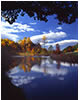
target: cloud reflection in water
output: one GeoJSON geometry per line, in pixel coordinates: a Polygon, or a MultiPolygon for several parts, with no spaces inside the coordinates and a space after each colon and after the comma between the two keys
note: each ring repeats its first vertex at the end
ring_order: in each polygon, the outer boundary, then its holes
{"type": "MultiPolygon", "coordinates": [[[[57,79],[62,80],[64,80],[64,76],[68,74],[69,70],[69,68],[67,68],[71,65],[69,63],[57,62],[52,60],[48,57],[43,59],[42,57],[40,64],[39,65],[35,63],[32,65],[31,64],[31,63],[28,62],[32,60],[26,60],[28,61],[26,65],[24,63],[24,66],[26,70],[27,71],[24,71],[20,68],[24,68],[20,66],[23,66],[23,63],[18,65],[19,66],[12,68],[14,69],[9,70],[8,74],[8,78],[9,76],[12,80],[11,79],[12,83],[16,86],[19,86],[24,84],[28,84],[32,82],[34,79],[34,82],[36,78],[37,79],[44,77],[46,78],[48,76],[54,77],[57,76],[57,79]],[[29,66],[29,71],[27,70],[28,68],[29,66]],[[46,73],[46,77],[45,75],[46,73]]],[[[34,62],[33,60],[32,64],[33,62],[34,62]]],[[[35,61],[35,58],[34,59],[35,61]]],[[[74,64],[73,65],[74,67],[74,64]]]]}

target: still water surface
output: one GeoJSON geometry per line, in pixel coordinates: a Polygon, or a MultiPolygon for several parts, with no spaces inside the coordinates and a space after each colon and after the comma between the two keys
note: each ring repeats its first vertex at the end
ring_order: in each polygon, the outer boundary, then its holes
{"type": "MultiPolygon", "coordinates": [[[[24,100],[77,100],[77,96],[78,80],[78,65],[76,64],[72,64],[56,61],[51,59],[49,56],[45,57],[46,56],[38,57],[37,56],[31,57],[24,57],[16,56],[12,58],[16,59],[17,57],[18,61],[19,62],[13,66],[9,66],[9,71],[6,72],[6,74],[10,80],[10,81],[15,87],[20,88],[24,95],[26,99],[24,100]]],[[[17,60],[14,62],[12,63],[16,63],[17,61],[17,60]]],[[[21,97],[20,100],[23,100],[21,97]]],[[[12,90],[11,92],[13,92],[12,90]]]]}

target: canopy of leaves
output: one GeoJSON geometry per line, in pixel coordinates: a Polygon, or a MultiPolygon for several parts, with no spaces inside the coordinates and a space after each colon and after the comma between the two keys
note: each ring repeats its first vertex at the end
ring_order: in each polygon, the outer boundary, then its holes
{"type": "Polygon", "coordinates": [[[18,44],[11,40],[7,39],[1,39],[1,46],[14,48],[16,49],[18,46],[18,44]]]}
{"type": "Polygon", "coordinates": [[[23,15],[27,13],[30,17],[34,17],[34,20],[38,19],[37,20],[48,22],[46,21],[48,21],[47,16],[50,15],[56,14],[55,20],[56,19],[60,20],[59,21],[58,25],[59,24],[64,23],[72,24],[71,23],[75,22],[76,18],[78,18],[78,2],[76,1],[2,1],[1,4],[1,16],[5,18],[5,20],[9,22],[11,25],[16,20],[19,14],[21,14],[21,16],[25,16],[23,15]]]}
{"type": "Polygon", "coordinates": [[[27,43],[32,43],[32,40],[31,42],[30,37],[27,38],[27,43]]]}

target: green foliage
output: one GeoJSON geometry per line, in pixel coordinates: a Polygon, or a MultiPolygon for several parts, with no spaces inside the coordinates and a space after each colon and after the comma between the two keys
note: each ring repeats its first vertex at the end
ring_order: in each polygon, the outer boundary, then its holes
{"type": "Polygon", "coordinates": [[[63,51],[64,53],[69,52],[73,52],[78,50],[78,44],[77,44],[73,46],[70,46],[66,47],[63,51]]]}
{"type": "Polygon", "coordinates": [[[74,45],[74,50],[77,50],[78,46],[78,44],[74,45]]]}
{"type": "Polygon", "coordinates": [[[43,55],[48,55],[48,53],[47,49],[43,48],[42,47],[40,54],[43,55]]]}
{"type": "Polygon", "coordinates": [[[53,51],[53,46],[51,44],[48,49],[48,51],[53,51]]]}

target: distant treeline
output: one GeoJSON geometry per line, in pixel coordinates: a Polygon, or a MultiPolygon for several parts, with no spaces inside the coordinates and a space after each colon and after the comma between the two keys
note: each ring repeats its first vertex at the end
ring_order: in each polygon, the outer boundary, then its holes
{"type": "Polygon", "coordinates": [[[56,44],[56,49],[55,51],[51,45],[50,45],[48,49],[48,51],[46,48],[42,48],[40,44],[40,43],[35,44],[31,41],[29,37],[28,38],[24,37],[24,39],[20,40],[17,42],[11,41],[13,40],[5,39],[1,39],[1,48],[3,49],[4,48],[9,50],[7,51],[11,51],[8,53],[12,52],[16,53],[14,52],[25,52],[33,54],[37,55],[36,54],[48,55],[51,54],[59,54],[69,52],[78,52],[78,44],[77,44],[73,46],[69,46],[62,51],[60,49],[60,45],[58,44],[56,44]]]}
{"type": "Polygon", "coordinates": [[[78,52],[78,44],[77,44],[73,46],[70,46],[66,47],[63,51],[64,53],[69,52],[78,52]]]}

